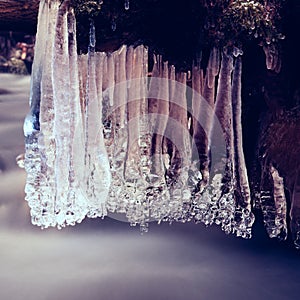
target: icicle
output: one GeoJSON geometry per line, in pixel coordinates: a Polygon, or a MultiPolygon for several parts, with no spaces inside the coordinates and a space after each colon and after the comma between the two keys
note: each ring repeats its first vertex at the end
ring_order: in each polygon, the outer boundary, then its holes
{"type": "Polygon", "coordinates": [[[185,159],[189,160],[189,154],[191,153],[185,153],[185,152],[190,150],[186,140],[188,132],[187,133],[188,127],[188,112],[186,94],[186,73],[177,73],[177,82],[175,82],[175,85],[172,90],[172,93],[169,98],[169,119],[175,126],[174,121],[178,124],[177,129],[180,131],[178,132],[173,128],[170,133],[170,136],[174,145],[177,149],[176,148],[177,155],[175,152],[175,147],[173,152],[174,158],[181,159],[183,163],[185,159]]]}
{"type": "Polygon", "coordinates": [[[104,138],[111,169],[111,183],[108,202],[107,203],[107,207],[110,212],[115,212],[118,208],[118,212],[125,213],[125,208],[126,202],[123,190],[124,190],[123,184],[124,180],[123,176],[124,170],[125,151],[127,143],[127,139],[119,135],[120,128],[116,123],[116,103],[113,101],[115,80],[115,67],[116,63],[115,61],[116,53],[108,53],[107,55],[103,55],[103,67],[100,71],[102,74],[102,94],[103,116],[104,138]],[[124,205],[122,207],[122,201],[124,205]]]}
{"type": "Polygon", "coordinates": [[[96,68],[95,66],[96,74],[96,83],[98,100],[99,104],[100,117],[102,121],[102,119],[103,111],[102,113],[103,107],[103,84],[104,78],[106,74],[104,72],[104,65],[106,62],[106,53],[104,52],[97,52],[95,53],[96,59],[95,57],[96,63],[96,68]]]}
{"type": "Polygon", "coordinates": [[[220,64],[220,55],[219,48],[215,47],[212,49],[211,56],[211,64],[212,74],[213,76],[217,76],[219,74],[220,64]]]}
{"type": "Polygon", "coordinates": [[[265,53],[266,59],[266,63],[267,69],[275,71],[277,73],[279,73],[281,68],[281,61],[278,50],[274,44],[270,44],[263,47],[263,49],[265,53]]]}
{"type": "Polygon", "coordinates": [[[278,173],[276,169],[268,164],[266,164],[262,169],[261,183],[260,188],[260,206],[263,214],[263,218],[265,227],[268,234],[270,238],[278,237],[284,239],[285,231],[285,226],[281,219],[284,213],[284,207],[280,203],[284,194],[282,187],[281,178],[278,173]]]}
{"type": "Polygon", "coordinates": [[[215,79],[214,75],[212,74],[212,70],[213,69],[209,68],[207,70],[206,76],[208,79],[208,87],[211,88],[212,88],[214,83],[215,79]]]}
{"type": "Polygon", "coordinates": [[[169,79],[170,77],[169,86],[169,96],[171,103],[175,101],[176,101],[176,83],[177,85],[176,78],[176,70],[174,65],[173,64],[170,68],[170,72],[169,79]]]}
{"type": "Polygon", "coordinates": [[[169,107],[168,99],[169,95],[168,78],[168,62],[161,63],[162,58],[158,55],[158,62],[154,64],[152,73],[152,77],[150,81],[149,96],[149,111],[151,119],[151,123],[153,135],[152,143],[153,147],[152,168],[153,180],[157,176],[156,180],[160,181],[160,180],[165,172],[162,157],[162,150],[163,138],[167,123],[169,107]]]}
{"type": "MultiPolygon", "coordinates": [[[[109,86],[109,82],[108,65],[108,57],[106,53],[104,53],[103,62],[103,66],[101,70],[102,76],[102,86],[103,96],[105,99],[105,95],[104,92],[107,91],[108,91],[109,86]]],[[[107,97],[108,99],[108,96],[107,97]]]]}
{"type": "Polygon", "coordinates": [[[121,213],[126,213],[128,205],[128,197],[125,182],[125,164],[128,141],[127,126],[127,110],[128,94],[127,87],[128,81],[126,73],[126,63],[127,50],[126,46],[123,46],[115,52],[110,54],[108,58],[108,72],[113,69],[114,77],[109,74],[108,81],[109,81],[108,85],[114,84],[114,97],[115,99],[111,108],[106,110],[104,122],[109,126],[110,133],[106,138],[106,146],[108,150],[112,175],[112,181],[108,206],[111,211],[121,213]]]}
{"type": "Polygon", "coordinates": [[[116,31],[117,23],[116,25],[116,21],[114,18],[111,23],[111,28],[113,32],[116,31]]]}
{"type": "Polygon", "coordinates": [[[273,61],[273,57],[270,52],[269,50],[269,46],[264,46],[263,49],[265,53],[266,57],[266,63],[267,69],[271,69],[270,70],[272,69],[273,61]]]}
{"type": "Polygon", "coordinates": [[[114,100],[114,115],[116,119],[116,123],[118,124],[118,127],[122,128],[125,126],[126,118],[127,93],[126,70],[126,56],[127,48],[124,44],[118,51],[114,53],[115,63],[115,75],[114,100]]]}
{"type": "Polygon", "coordinates": [[[86,179],[88,200],[89,207],[88,216],[93,218],[106,215],[106,203],[109,191],[111,178],[109,164],[106,150],[104,145],[103,130],[103,126],[101,120],[102,110],[99,106],[102,101],[98,99],[97,80],[95,66],[96,68],[95,43],[95,30],[94,21],[90,19],[90,40],[88,52],[88,71],[86,100],[85,117],[85,129],[86,133],[85,148],[86,179]]]}
{"type": "MultiPolygon", "coordinates": [[[[214,112],[215,84],[214,85],[215,78],[213,78],[213,83],[211,89],[209,86],[209,67],[208,65],[205,78],[201,77],[202,73],[200,69],[200,80],[202,86],[203,93],[201,93],[200,101],[198,111],[198,115],[194,116],[197,121],[193,134],[193,141],[196,147],[197,160],[197,169],[202,172],[192,180],[197,182],[193,189],[193,195],[192,199],[193,203],[191,212],[194,216],[195,222],[202,222],[206,225],[210,225],[214,222],[220,224],[217,218],[219,212],[222,213],[222,208],[219,208],[217,203],[221,194],[220,191],[220,179],[223,174],[215,174],[216,171],[223,172],[220,170],[215,170],[215,161],[212,165],[212,180],[210,180],[209,159],[209,148],[221,146],[219,139],[223,132],[219,132],[217,146],[210,142],[210,135],[213,123],[214,125],[215,132],[218,132],[218,123],[214,122],[216,117],[214,112]]],[[[220,77],[222,76],[222,68],[220,77]]],[[[217,149],[219,152],[221,149],[217,149]]]]}
{"type": "Polygon", "coordinates": [[[36,55],[34,60],[31,81],[31,85],[30,102],[31,110],[24,122],[24,130],[26,145],[25,162],[25,169],[27,172],[27,179],[25,188],[26,198],[31,209],[32,224],[44,227],[55,226],[54,203],[54,197],[55,189],[53,169],[54,167],[54,156],[49,154],[55,151],[53,140],[53,104],[52,97],[53,93],[52,86],[51,73],[50,73],[52,57],[51,46],[54,43],[55,25],[58,9],[58,2],[52,4],[51,10],[47,1],[40,1],[39,11],[36,48],[36,55]],[[44,55],[48,57],[44,61],[44,55]]]}
{"type": "Polygon", "coordinates": [[[113,157],[114,149],[114,143],[115,127],[113,123],[113,103],[110,99],[111,90],[109,87],[109,83],[111,76],[108,72],[108,58],[107,54],[103,52],[104,53],[98,53],[98,62],[101,61],[101,65],[97,67],[98,86],[99,92],[98,90],[99,97],[99,101],[102,101],[102,119],[105,143],[109,158],[113,157]],[[101,92],[100,90],[101,87],[101,92]]]}
{"type": "Polygon", "coordinates": [[[108,85],[107,62],[107,56],[105,52],[96,52],[96,79],[98,102],[101,122],[103,125],[103,131],[106,149],[109,157],[112,157],[112,150],[113,152],[112,146],[114,139],[114,129],[112,126],[112,115],[111,106],[109,102],[108,95],[108,85]]]}
{"type": "MultiPolygon", "coordinates": [[[[52,28],[49,14],[51,14],[51,18],[57,19],[54,17],[56,16],[55,12],[58,8],[58,0],[53,4],[52,10],[50,10],[48,2],[45,0],[41,0],[39,6],[38,23],[36,39],[35,48],[40,50],[36,51],[32,68],[32,72],[31,83],[29,104],[32,109],[39,110],[40,96],[40,87],[41,79],[43,68],[43,64],[45,57],[44,57],[46,49],[47,49],[48,41],[47,31],[52,28]]],[[[35,113],[32,110],[31,113],[35,113]]]]}
{"type": "Polygon", "coordinates": [[[87,68],[88,64],[88,55],[86,54],[82,54],[78,56],[78,67],[79,85],[80,103],[82,112],[83,112],[85,108],[86,90],[87,72],[88,72],[87,68]]]}
{"type": "Polygon", "coordinates": [[[69,99],[70,122],[69,129],[70,133],[69,156],[70,154],[69,166],[68,170],[69,174],[68,201],[66,212],[66,225],[75,225],[75,222],[81,222],[87,213],[88,208],[87,208],[84,178],[84,143],[83,120],[80,100],[79,83],[78,60],[76,40],[76,22],[74,13],[74,9],[70,8],[67,16],[68,26],[69,62],[70,92],[69,99]]]}
{"type": "Polygon", "coordinates": [[[277,74],[280,73],[281,69],[281,65],[282,63],[281,58],[278,54],[277,63],[274,69],[274,70],[277,74]]]}
{"type": "Polygon", "coordinates": [[[300,250],[300,173],[299,168],[296,174],[294,185],[292,193],[292,199],[290,215],[291,221],[291,229],[294,241],[295,247],[300,250]]]}
{"type": "Polygon", "coordinates": [[[234,230],[238,236],[251,237],[251,227],[254,220],[254,216],[251,212],[251,198],[247,172],[243,150],[242,127],[242,111],[241,88],[242,64],[241,57],[237,57],[235,61],[232,84],[232,112],[233,134],[233,156],[233,173],[235,181],[235,194],[237,210],[238,218],[236,222],[234,230]]]}
{"type": "Polygon", "coordinates": [[[110,105],[112,106],[114,105],[114,101],[113,97],[114,93],[115,77],[115,69],[114,56],[113,54],[109,54],[107,60],[107,65],[108,87],[106,92],[104,93],[108,93],[108,97],[110,105]]]}
{"type": "MultiPolygon", "coordinates": [[[[54,127],[54,131],[56,148],[55,175],[56,193],[55,210],[57,225],[59,228],[66,225],[67,217],[67,213],[70,209],[69,208],[72,204],[73,199],[69,199],[69,185],[70,187],[69,169],[72,154],[69,151],[70,144],[72,144],[70,127],[76,125],[71,121],[70,101],[74,101],[71,94],[70,69],[69,52],[69,28],[67,11],[68,9],[68,2],[64,1],[60,6],[58,13],[56,28],[55,39],[53,50],[53,102],[55,118],[54,127]],[[65,165],[67,167],[61,167],[65,165]]],[[[86,211],[83,209],[83,213],[78,220],[80,222],[85,216],[86,211]]]]}
{"type": "Polygon", "coordinates": [[[45,50],[47,59],[43,63],[43,73],[41,83],[41,99],[39,116],[40,118],[40,134],[38,142],[41,159],[40,191],[40,201],[43,211],[41,218],[41,224],[42,228],[46,228],[49,226],[55,226],[56,224],[54,207],[55,199],[55,154],[55,149],[54,122],[53,92],[52,77],[52,58],[53,60],[52,45],[54,43],[55,31],[55,26],[58,9],[58,6],[54,4],[51,10],[49,8],[48,21],[47,19],[48,26],[47,45],[45,50]]]}
{"type": "Polygon", "coordinates": [[[86,156],[88,151],[87,147],[89,146],[89,141],[92,141],[95,145],[96,139],[95,133],[93,130],[98,131],[97,127],[93,123],[90,127],[90,122],[91,122],[93,117],[94,117],[92,108],[94,108],[96,114],[98,111],[97,102],[95,98],[95,90],[96,88],[94,84],[93,80],[95,80],[95,30],[94,21],[90,20],[89,44],[88,49],[87,73],[86,86],[86,90],[85,113],[85,123],[86,145],[86,150],[85,148],[86,156]]]}
{"type": "Polygon", "coordinates": [[[146,180],[146,177],[149,173],[149,143],[146,136],[149,134],[147,118],[148,116],[148,108],[147,101],[145,94],[147,83],[144,77],[146,72],[147,64],[145,64],[145,51],[147,51],[143,45],[134,48],[133,57],[128,56],[132,61],[131,82],[128,91],[128,142],[126,162],[125,176],[128,194],[129,194],[129,207],[126,215],[131,224],[139,223],[142,234],[148,230],[147,224],[150,219],[150,209],[148,200],[146,197],[146,191],[149,185],[146,180]]]}
{"type": "Polygon", "coordinates": [[[200,112],[201,91],[200,73],[200,69],[198,66],[194,66],[192,70],[192,90],[193,94],[192,97],[192,104],[193,124],[193,136],[194,134],[193,140],[197,145],[198,143],[197,139],[197,135],[196,133],[199,125],[197,121],[197,116],[199,116],[200,112]]]}
{"type": "Polygon", "coordinates": [[[28,176],[26,185],[30,186],[30,179],[34,176],[38,177],[39,187],[35,187],[37,198],[30,194],[28,202],[34,201],[35,205],[30,204],[33,223],[43,227],[54,226],[62,227],[66,225],[73,225],[77,222],[81,222],[87,212],[82,176],[83,172],[83,153],[81,113],[79,98],[79,81],[78,77],[75,20],[73,9],[69,9],[69,1],[60,2],[54,0],[51,5],[47,2],[42,1],[40,5],[38,32],[36,50],[44,53],[48,58],[42,62],[37,54],[35,62],[36,68],[33,69],[33,85],[32,92],[36,96],[32,98],[31,104],[38,109],[40,124],[40,132],[38,140],[38,147],[34,152],[41,157],[35,162],[33,157],[28,157],[30,162],[34,162],[38,172],[34,173],[31,168],[27,168],[28,176]],[[40,86],[40,108],[35,103],[38,97],[36,86],[40,86]],[[42,35],[47,36],[46,41],[40,36],[44,29],[48,31],[42,35]],[[40,42],[44,43],[44,52],[39,47],[40,42]],[[39,75],[42,70],[42,76],[39,75]]]}
{"type": "Polygon", "coordinates": [[[285,193],[284,188],[284,181],[282,177],[280,175],[277,169],[273,166],[272,165],[270,169],[273,182],[273,194],[275,205],[276,210],[275,223],[276,231],[275,236],[279,238],[281,240],[286,240],[287,236],[287,227],[286,218],[287,210],[285,193]]]}
{"type": "Polygon", "coordinates": [[[168,62],[162,63],[162,57],[158,55],[159,56],[154,56],[154,63],[152,71],[152,76],[150,80],[148,95],[149,125],[149,131],[151,135],[150,139],[151,139],[150,159],[151,163],[150,166],[151,170],[147,177],[151,188],[149,188],[147,194],[149,193],[151,209],[151,216],[160,222],[163,219],[168,216],[169,206],[169,192],[166,184],[165,175],[165,169],[163,149],[163,145],[165,141],[165,137],[164,136],[168,120],[169,110],[169,101],[168,62]]]}
{"type": "Polygon", "coordinates": [[[69,3],[66,0],[60,7],[56,27],[56,38],[54,50],[53,67],[53,96],[55,112],[55,124],[56,158],[55,172],[56,182],[56,198],[55,209],[57,226],[62,227],[66,225],[73,225],[77,222],[81,222],[88,211],[83,177],[84,175],[84,155],[83,128],[79,96],[79,83],[77,61],[76,36],[76,29],[75,18],[73,8],[67,12],[69,3]],[[63,168],[64,163],[69,167],[63,168]]]}
{"type": "MultiPolygon", "coordinates": [[[[163,143],[163,157],[164,165],[167,171],[169,170],[170,166],[170,162],[172,154],[176,148],[171,139],[170,133],[171,129],[171,125],[168,119],[168,122],[166,130],[167,134],[164,136],[163,143]]],[[[176,95],[176,83],[177,85],[176,78],[176,70],[174,65],[171,65],[169,69],[169,112],[170,114],[171,107],[172,105],[174,106],[173,102],[175,101],[176,95]]]]}
{"type": "Polygon", "coordinates": [[[215,86],[214,82],[210,89],[208,81],[208,74],[204,80],[203,94],[203,98],[201,97],[202,108],[201,106],[197,116],[197,120],[201,122],[195,130],[194,135],[198,153],[200,160],[200,168],[201,174],[202,179],[199,186],[199,192],[203,191],[204,187],[206,187],[209,181],[209,145],[210,133],[212,128],[214,103],[215,95],[215,86]]]}
{"type": "Polygon", "coordinates": [[[143,54],[143,46],[139,46],[133,50],[133,56],[128,58],[132,59],[131,82],[128,91],[128,143],[126,165],[126,176],[128,180],[138,179],[141,176],[139,168],[139,164],[140,154],[139,147],[138,143],[140,134],[140,120],[142,112],[141,101],[142,103],[141,90],[141,85],[143,54]]]}
{"type": "Polygon", "coordinates": [[[222,53],[221,67],[220,72],[218,85],[215,106],[215,112],[222,127],[224,132],[224,138],[226,143],[227,149],[227,157],[231,162],[233,157],[232,152],[232,126],[231,122],[232,118],[231,90],[231,76],[233,68],[233,59],[230,53],[229,55],[227,48],[222,53]]]}
{"type": "Polygon", "coordinates": [[[202,96],[202,87],[203,73],[199,66],[194,66],[192,70],[192,123],[193,127],[192,134],[193,132],[192,143],[192,157],[193,161],[190,172],[191,176],[189,177],[191,188],[193,192],[198,189],[199,183],[202,178],[200,171],[200,160],[199,153],[198,149],[203,142],[203,129],[200,123],[202,120],[200,119],[201,103],[203,101],[202,96]]]}
{"type": "MultiPolygon", "coordinates": [[[[233,68],[233,56],[226,47],[222,52],[221,65],[218,83],[215,107],[215,115],[218,120],[214,120],[211,138],[215,139],[217,137],[218,139],[222,138],[225,142],[226,148],[226,153],[223,154],[226,161],[226,165],[225,169],[215,170],[211,171],[212,175],[210,180],[213,193],[213,200],[210,206],[213,207],[218,203],[219,209],[219,215],[215,216],[215,211],[210,209],[211,213],[208,214],[210,219],[208,224],[210,224],[217,216],[216,223],[221,225],[223,230],[227,233],[233,232],[233,224],[229,219],[233,217],[233,213],[235,209],[235,205],[233,195],[233,181],[232,183],[233,173],[232,165],[233,159],[233,134],[232,121],[231,76],[233,68]],[[218,121],[223,129],[223,137],[214,136],[218,124],[215,122],[218,121]],[[221,190],[227,190],[227,193],[221,193],[221,190]]],[[[211,140],[212,145],[220,145],[220,141],[211,140]]],[[[216,164],[213,168],[217,167],[216,164]]]]}
{"type": "Polygon", "coordinates": [[[132,76],[133,62],[133,58],[134,50],[133,46],[131,46],[127,48],[126,59],[126,74],[127,84],[127,88],[130,89],[131,82],[132,76]]]}
{"type": "Polygon", "coordinates": [[[250,191],[246,167],[243,150],[243,145],[241,119],[242,110],[241,103],[241,86],[242,64],[241,57],[237,57],[235,62],[232,85],[232,95],[233,123],[234,145],[234,168],[235,176],[237,183],[237,191],[241,194],[238,196],[242,199],[239,199],[240,205],[249,209],[251,209],[250,196],[250,191]]]}
{"type": "Polygon", "coordinates": [[[211,88],[212,88],[215,83],[215,76],[217,76],[219,72],[220,64],[220,54],[218,48],[214,47],[211,51],[208,63],[207,72],[206,76],[208,79],[208,87],[211,88]]]}
{"type": "Polygon", "coordinates": [[[169,99],[169,114],[167,127],[164,135],[169,139],[172,146],[172,155],[170,161],[170,165],[167,171],[167,181],[170,191],[170,213],[169,220],[185,221],[189,221],[188,212],[191,199],[191,194],[189,184],[188,186],[189,171],[191,164],[191,154],[190,133],[188,127],[188,111],[186,93],[186,87],[187,73],[177,73],[177,82],[175,83],[174,92],[170,95],[174,97],[169,99]]]}

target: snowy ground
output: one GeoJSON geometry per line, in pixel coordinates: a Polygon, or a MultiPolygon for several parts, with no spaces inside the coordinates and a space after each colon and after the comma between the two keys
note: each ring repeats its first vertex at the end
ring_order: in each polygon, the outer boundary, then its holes
{"type": "Polygon", "coordinates": [[[130,228],[128,224],[109,219],[103,220],[87,220],[80,225],[62,230],[41,230],[32,226],[29,220],[29,212],[24,197],[25,172],[17,167],[15,160],[16,156],[23,152],[22,122],[28,110],[29,84],[30,78],[0,73],[0,300],[42,300],[46,299],[65,300],[93,300],[97,299],[122,300],[150,299],[157,300],[211,300],[256,299],[289,300],[298,299],[300,292],[300,253],[287,246],[267,239],[260,223],[255,225],[253,240],[244,240],[225,235],[218,227],[206,228],[202,225],[188,224],[161,225],[151,224],[149,233],[141,236],[137,228],[130,228]]]}

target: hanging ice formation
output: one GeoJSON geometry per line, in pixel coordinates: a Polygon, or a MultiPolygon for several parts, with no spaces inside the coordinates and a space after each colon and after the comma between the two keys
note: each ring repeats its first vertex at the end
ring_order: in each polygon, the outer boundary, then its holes
{"type": "Polygon", "coordinates": [[[274,71],[277,73],[279,73],[281,69],[281,59],[278,48],[273,44],[275,43],[271,43],[264,46],[263,47],[264,52],[266,57],[266,66],[268,70],[274,71]]]}
{"type": "Polygon", "coordinates": [[[142,45],[135,47],[125,45],[113,53],[95,52],[95,24],[90,20],[90,37],[88,53],[84,55],[77,55],[76,43],[75,16],[68,2],[41,0],[40,5],[36,49],[31,88],[30,111],[24,123],[26,142],[25,166],[27,173],[26,198],[31,209],[32,223],[43,227],[73,225],[86,217],[104,217],[108,212],[125,214],[131,225],[140,225],[142,231],[147,231],[149,221],[203,222],[207,225],[215,223],[220,225],[225,232],[249,238],[254,217],[251,211],[250,194],[242,146],[241,113],[241,52],[227,49],[212,48],[207,69],[203,71],[198,64],[192,68],[192,92],[187,94],[187,73],[179,72],[159,55],[155,55],[152,74],[148,81],[148,49],[142,45]]]}
{"type": "Polygon", "coordinates": [[[33,66],[30,102],[31,110],[25,120],[24,129],[26,144],[25,167],[28,175],[25,190],[27,200],[31,209],[32,223],[43,227],[72,225],[83,220],[86,215],[92,217],[102,216],[106,214],[105,199],[108,193],[110,184],[110,174],[108,161],[101,128],[101,104],[96,84],[93,27],[91,25],[91,38],[85,76],[85,86],[86,90],[80,89],[76,43],[76,31],[74,11],[65,0],[60,6],[60,1],[41,1],[39,13],[36,49],[37,54],[33,66]]]}

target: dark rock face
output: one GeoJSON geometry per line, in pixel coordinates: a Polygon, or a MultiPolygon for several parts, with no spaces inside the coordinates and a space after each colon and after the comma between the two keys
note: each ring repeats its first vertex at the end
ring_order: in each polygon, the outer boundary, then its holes
{"type": "Polygon", "coordinates": [[[7,30],[20,31],[34,34],[36,30],[37,17],[38,11],[39,0],[4,0],[0,2],[0,30],[7,30]]]}

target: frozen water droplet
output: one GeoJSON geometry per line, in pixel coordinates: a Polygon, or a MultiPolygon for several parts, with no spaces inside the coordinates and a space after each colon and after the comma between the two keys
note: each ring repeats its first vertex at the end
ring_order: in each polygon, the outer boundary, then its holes
{"type": "Polygon", "coordinates": [[[19,155],[16,157],[16,162],[19,168],[23,168],[25,167],[24,163],[25,159],[25,155],[24,153],[19,155]]]}
{"type": "Polygon", "coordinates": [[[129,10],[130,6],[130,0],[125,0],[124,6],[125,10],[129,10]]]}
{"type": "Polygon", "coordinates": [[[233,50],[233,55],[234,57],[238,57],[239,55],[243,55],[243,51],[240,49],[236,47],[234,47],[233,50]]]}
{"type": "Polygon", "coordinates": [[[91,48],[95,48],[96,41],[95,32],[95,28],[94,21],[92,18],[90,21],[90,25],[89,40],[89,45],[91,48]]]}
{"type": "Polygon", "coordinates": [[[24,135],[26,137],[32,135],[34,132],[39,130],[38,126],[37,125],[38,121],[36,116],[31,114],[28,114],[25,119],[23,127],[24,135]]]}
{"type": "Polygon", "coordinates": [[[115,31],[116,29],[116,21],[114,20],[112,20],[111,27],[112,31],[115,31]]]}

